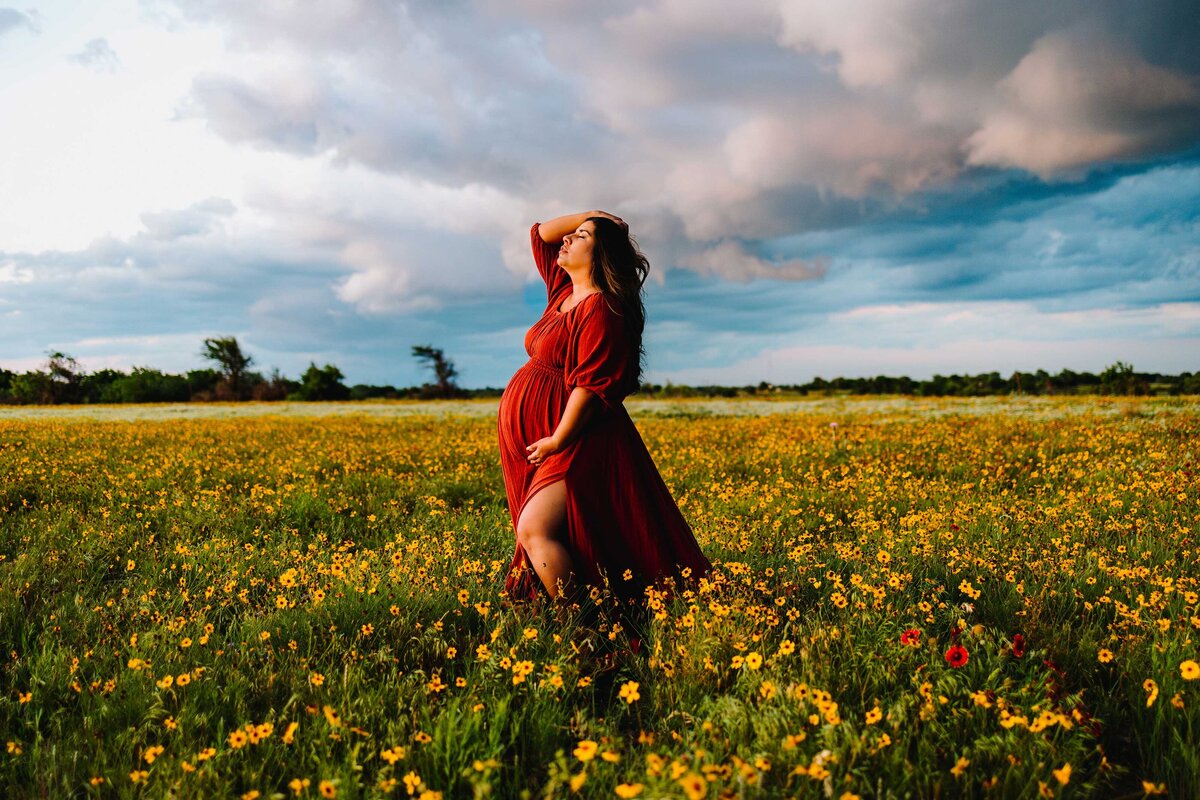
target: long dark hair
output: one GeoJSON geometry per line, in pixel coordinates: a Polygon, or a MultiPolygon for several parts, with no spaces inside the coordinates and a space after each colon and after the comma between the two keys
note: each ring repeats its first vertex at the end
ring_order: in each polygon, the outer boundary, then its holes
{"type": "Polygon", "coordinates": [[[641,387],[644,357],[643,334],[645,323],[645,308],[641,292],[650,267],[647,257],[640,251],[635,238],[625,228],[607,217],[589,217],[595,232],[592,255],[593,262],[592,279],[613,311],[624,318],[630,342],[630,354],[636,362],[637,369],[630,379],[631,391],[635,392],[641,387]]]}

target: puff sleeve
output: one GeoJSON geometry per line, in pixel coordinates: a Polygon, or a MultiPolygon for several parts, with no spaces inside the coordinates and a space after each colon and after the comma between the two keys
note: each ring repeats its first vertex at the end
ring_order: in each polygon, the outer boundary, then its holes
{"type": "Polygon", "coordinates": [[[548,302],[566,285],[570,283],[570,275],[557,264],[559,245],[548,243],[542,240],[540,233],[540,223],[534,223],[530,232],[532,254],[538,270],[547,287],[547,298],[548,302]]]}
{"type": "Polygon", "coordinates": [[[630,345],[625,319],[609,307],[609,300],[598,293],[586,299],[587,307],[580,308],[569,333],[564,375],[568,392],[578,386],[585,388],[597,395],[608,409],[618,406],[631,391],[629,384],[632,376],[630,345]]]}

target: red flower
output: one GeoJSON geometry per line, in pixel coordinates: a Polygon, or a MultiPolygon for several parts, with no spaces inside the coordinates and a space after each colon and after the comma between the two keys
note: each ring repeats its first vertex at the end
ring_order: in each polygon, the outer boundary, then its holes
{"type": "Polygon", "coordinates": [[[919,645],[919,640],[922,633],[916,629],[907,629],[900,635],[900,643],[903,645],[915,647],[919,645]]]}
{"type": "Polygon", "coordinates": [[[959,668],[966,664],[969,658],[967,650],[959,644],[954,644],[945,652],[945,659],[950,666],[954,668],[959,668]]]}
{"type": "Polygon", "coordinates": [[[1013,656],[1020,659],[1026,653],[1024,636],[1018,633],[1014,635],[1011,648],[1013,656]]]}

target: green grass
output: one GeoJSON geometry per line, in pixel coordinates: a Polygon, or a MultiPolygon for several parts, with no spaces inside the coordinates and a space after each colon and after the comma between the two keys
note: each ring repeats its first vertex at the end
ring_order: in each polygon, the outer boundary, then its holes
{"type": "Polygon", "coordinates": [[[613,796],[618,785],[642,784],[640,796],[859,797],[1133,797],[1160,786],[1173,797],[1200,796],[1200,680],[1186,680],[1181,665],[1197,659],[1200,498],[1196,497],[1200,407],[1179,400],[838,398],[810,400],[629,402],[640,432],[716,569],[709,580],[670,599],[651,597],[645,615],[601,609],[560,622],[549,608],[509,605],[501,592],[514,541],[495,444],[494,403],[107,407],[7,412],[0,422],[0,778],[13,797],[317,797],[324,790],[346,797],[517,797],[613,796]],[[954,641],[970,654],[957,669],[944,656],[954,641]],[[270,723],[257,744],[230,734],[270,723]],[[1020,632],[1029,649],[1017,658],[1011,644],[1020,632]],[[921,631],[915,647],[900,643],[907,629],[921,631]]]}

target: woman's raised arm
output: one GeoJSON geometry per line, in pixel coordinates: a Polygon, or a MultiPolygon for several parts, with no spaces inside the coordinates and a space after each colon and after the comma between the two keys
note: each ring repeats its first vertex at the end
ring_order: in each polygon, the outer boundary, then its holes
{"type": "Polygon", "coordinates": [[[611,219],[621,225],[627,227],[625,222],[618,217],[603,211],[593,210],[558,217],[539,224],[539,233],[543,241],[550,243],[560,243],[566,235],[573,232],[589,217],[605,217],[611,219]]]}

